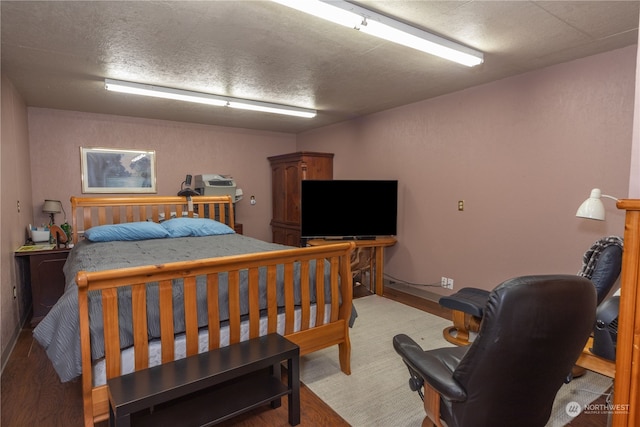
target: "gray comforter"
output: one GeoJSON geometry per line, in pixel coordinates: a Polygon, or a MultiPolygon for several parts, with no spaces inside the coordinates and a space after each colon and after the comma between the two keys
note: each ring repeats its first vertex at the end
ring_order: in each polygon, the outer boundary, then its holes
{"type": "MultiPolygon", "coordinates": [[[[81,356],[79,332],[78,296],[75,278],[78,271],[94,271],[241,254],[286,249],[290,247],[262,241],[236,234],[225,235],[121,242],[92,243],[83,240],[72,249],[64,268],[66,286],[64,294],[34,330],[34,337],[44,348],[61,380],[65,382],[81,376],[81,356]]],[[[119,291],[119,307],[126,307],[119,314],[121,349],[133,345],[131,325],[130,291],[125,288],[119,291]]],[[[159,337],[159,324],[157,290],[157,284],[149,284],[147,293],[148,317],[148,332],[150,339],[159,337]]],[[[90,294],[90,311],[92,343],[102,343],[102,317],[100,296],[90,294]]],[[[176,333],[184,332],[184,308],[182,302],[182,281],[177,279],[174,283],[174,325],[176,333]]],[[[198,296],[198,320],[200,328],[207,325],[205,278],[200,276],[197,280],[198,296]]],[[[220,277],[220,311],[221,321],[228,320],[226,274],[220,277]]],[[[243,315],[248,313],[246,277],[241,277],[241,310],[243,315]]],[[[260,271],[261,310],[266,308],[265,271],[260,271]]],[[[279,268],[278,275],[278,306],[284,306],[284,296],[282,291],[283,273],[279,268]]],[[[93,344],[91,357],[95,360],[104,356],[104,347],[93,344]]],[[[315,264],[311,266],[311,295],[315,295],[315,264]]],[[[295,289],[295,303],[300,304],[300,291],[295,289]]],[[[325,299],[330,297],[330,286],[325,286],[325,299]]],[[[295,275],[298,284],[299,272],[296,268],[295,275]]]]}

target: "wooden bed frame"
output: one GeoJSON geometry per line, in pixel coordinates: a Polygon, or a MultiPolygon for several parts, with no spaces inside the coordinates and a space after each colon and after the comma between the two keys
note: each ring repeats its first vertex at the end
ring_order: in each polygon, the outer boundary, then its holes
{"type": "MultiPolygon", "coordinates": [[[[209,329],[209,349],[219,347],[220,327],[218,319],[218,273],[228,273],[229,297],[229,342],[240,342],[240,302],[238,287],[240,270],[247,270],[249,279],[249,329],[251,338],[259,336],[258,268],[267,267],[267,311],[268,333],[275,332],[278,312],[276,297],[276,265],[284,265],[285,297],[285,336],[299,346],[302,355],[338,344],[341,371],[350,375],[350,356],[349,323],[352,304],[352,290],[350,264],[350,255],[354,247],[354,243],[340,243],[333,245],[290,249],[259,253],[93,272],[80,271],[77,275],[82,361],[82,382],[85,426],[90,426],[108,418],[108,391],[106,385],[94,387],[90,343],[88,291],[102,292],[106,372],[109,379],[120,375],[120,350],[118,330],[117,288],[130,285],[132,293],[135,370],[148,368],[148,351],[146,305],[146,283],[159,282],[162,364],[174,360],[174,341],[172,295],[172,279],[180,278],[184,279],[184,294],[187,355],[198,354],[198,330],[196,308],[196,276],[206,275],[207,282],[209,329]],[[317,290],[315,327],[310,328],[309,262],[315,260],[322,262],[325,258],[330,266],[331,301],[324,301],[324,269],[316,269],[317,290]],[[301,305],[294,308],[294,263],[299,263],[301,272],[301,305]],[[294,332],[294,311],[297,307],[302,319],[300,331],[294,332]],[[331,304],[330,320],[324,323],[325,304],[331,304]]],[[[158,221],[162,213],[166,219],[190,205],[185,197],[144,197],[121,197],[71,198],[73,231],[83,232],[96,225],[151,220],[158,221]]],[[[194,210],[202,214],[206,205],[210,216],[233,227],[233,204],[230,197],[197,196],[192,198],[193,209],[188,209],[188,216],[193,216],[194,210]]],[[[78,242],[77,232],[72,240],[78,242]]]]}

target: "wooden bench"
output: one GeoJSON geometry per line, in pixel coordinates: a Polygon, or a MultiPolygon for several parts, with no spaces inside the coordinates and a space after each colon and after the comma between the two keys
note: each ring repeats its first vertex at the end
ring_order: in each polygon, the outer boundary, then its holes
{"type": "Polygon", "coordinates": [[[267,403],[274,408],[281,406],[281,396],[288,395],[288,420],[290,425],[297,425],[300,421],[299,347],[278,334],[269,335],[253,339],[111,379],[107,381],[110,409],[110,427],[175,425],[186,426],[209,426],[267,403]],[[282,383],[280,363],[287,360],[288,379],[287,384],[282,383]]]}

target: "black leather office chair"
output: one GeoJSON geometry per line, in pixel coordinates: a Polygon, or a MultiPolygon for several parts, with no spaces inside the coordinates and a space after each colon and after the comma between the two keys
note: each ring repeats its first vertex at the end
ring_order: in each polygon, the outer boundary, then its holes
{"type": "Polygon", "coordinates": [[[596,298],[595,288],[588,279],[572,275],[521,276],[504,282],[490,293],[478,335],[471,345],[425,351],[407,335],[398,335],[393,338],[394,347],[409,369],[411,375],[410,386],[415,391],[424,390],[424,405],[427,416],[423,424],[441,426],[441,419],[449,427],[544,426],[549,419],[556,394],[583,348],[595,322],[596,298]]]}
{"type": "MultiPolygon", "coordinates": [[[[449,296],[439,298],[439,304],[452,310],[453,325],[446,327],[443,331],[443,336],[447,341],[457,345],[469,345],[471,333],[477,333],[483,315],[483,311],[489,295],[489,291],[482,289],[466,287],[449,296]]],[[[598,239],[583,256],[582,267],[578,275],[591,280],[597,291],[597,301],[598,305],[603,301],[620,275],[622,259],[623,245],[622,239],[617,236],[611,236],[598,239]]]]}

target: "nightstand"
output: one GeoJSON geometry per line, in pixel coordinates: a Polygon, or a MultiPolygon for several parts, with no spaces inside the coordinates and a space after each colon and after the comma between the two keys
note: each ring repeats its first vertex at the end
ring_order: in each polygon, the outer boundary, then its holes
{"type": "Polygon", "coordinates": [[[238,234],[243,234],[243,224],[241,223],[235,223],[234,226],[234,231],[238,234]]]}
{"type": "Polygon", "coordinates": [[[65,283],[65,277],[63,271],[64,264],[71,249],[64,248],[62,249],[57,249],[22,252],[15,252],[16,260],[21,264],[20,268],[23,273],[22,277],[26,284],[30,285],[32,294],[33,304],[33,316],[30,325],[35,326],[48,313],[51,308],[64,293],[65,283]]]}

